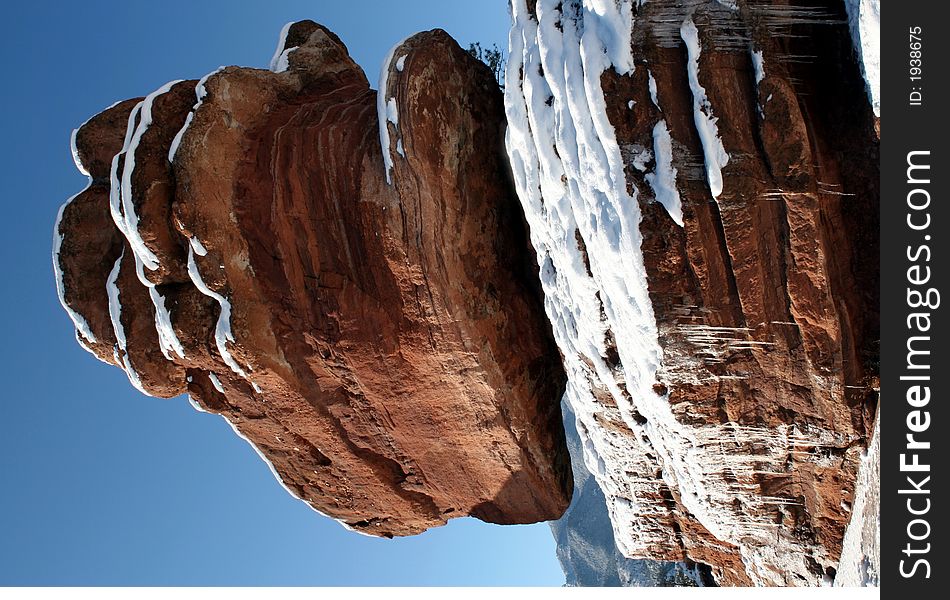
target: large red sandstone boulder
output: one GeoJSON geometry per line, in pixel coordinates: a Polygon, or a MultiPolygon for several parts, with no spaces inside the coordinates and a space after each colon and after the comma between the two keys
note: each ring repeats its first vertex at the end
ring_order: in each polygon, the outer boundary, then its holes
{"type": "Polygon", "coordinates": [[[288,491],[351,528],[377,536],[409,535],[466,514],[494,523],[528,523],[560,517],[571,496],[572,482],[559,405],[566,378],[542,306],[536,263],[512,185],[503,146],[505,123],[501,93],[490,71],[439,30],[418,34],[397,47],[387,64],[380,99],[341,41],[324,27],[305,20],[286,29],[271,71],[228,66],[199,81],[172,82],[145,98],[121,102],[87,121],[73,137],[77,166],[91,175],[91,186],[65,205],[56,227],[55,265],[63,301],[77,325],[79,341],[98,357],[124,369],[135,386],[161,398],[187,393],[200,409],[220,414],[267,459],[288,491]]]}

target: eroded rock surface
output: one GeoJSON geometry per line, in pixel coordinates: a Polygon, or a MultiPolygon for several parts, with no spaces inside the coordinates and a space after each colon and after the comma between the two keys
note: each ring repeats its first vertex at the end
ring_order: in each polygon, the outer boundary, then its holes
{"type": "Polygon", "coordinates": [[[548,312],[569,376],[567,398],[576,414],[587,465],[605,493],[618,547],[627,557],[705,562],[721,584],[817,585],[833,579],[854,499],[857,466],[868,441],[877,403],[879,126],[869,103],[841,2],[650,1],[514,0],[506,90],[511,164],[538,255],[548,312]]]}
{"type": "Polygon", "coordinates": [[[535,260],[502,147],[505,124],[501,93],[490,71],[439,29],[415,35],[397,47],[385,65],[380,99],[336,35],[314,22],[302,21],[285,29],[271,70],[226,67],[198,81],[171,82],[143,99],[125,100],[89,120],[73,137],[77,167],[91,176],[90,187],[65,205],[56,226],[54,261],[63,301],[77,326],[77,338],[97,357],[124,369],[138,389],[155,396],[189,395],[201,410],[218,413],[256,447],[288,490],[318,510],[361,532],[381,536],[409,535],[467,514],[493,523],[527,523],[559,517],[570,501],[572,482],[559,405],[566,379],[543,309],[535,260]]]}

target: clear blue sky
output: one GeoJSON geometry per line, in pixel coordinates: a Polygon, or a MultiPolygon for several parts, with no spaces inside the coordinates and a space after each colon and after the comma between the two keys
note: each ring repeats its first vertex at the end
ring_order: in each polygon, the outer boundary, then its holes
{"type": "Polygon", "coordinates": [[[414,538],[389,541],[359,536],[314,513],[283,491],[247,444],[235,436],[220,417],[195,413],[183,398],[166,401],[138,395],[120,371],[97,361],[75,344],[71,323],[57,302],[50,259],[52,228],[58,205],[86,184],[72,164],[68,142],[71,129],[114,101],[147,93],[172,79],[199,77],[223,64],[266,67],[283,23],[309,17],[334,29],[375,83],[381,59],[394,42],[414,32],[441,26],[460,41],[506,44],[508,21],[506,0],[467,2],[431,1],[189,2],[49,2],[31,1],[5,3],[2,36],[2,196],[6,229],[1,237],[3,288],[0,310],[5,341],[0,352],[4,390],[0,438],[0,584],[199,585],[296,585],[509,584],[560,585],[563,581],[548,525],[499,527],[464,518],[414,538]]]}

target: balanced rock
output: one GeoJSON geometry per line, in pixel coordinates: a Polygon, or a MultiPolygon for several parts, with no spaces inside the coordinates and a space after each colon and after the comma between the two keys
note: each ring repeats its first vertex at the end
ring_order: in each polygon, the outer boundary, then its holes
{"type": "Polygon", "coordinates": [[[504,153],[505,119],[501,91],[491,72],[439,29],[419,34],[398,45],[384,67],[379,92],[373,90],[339,38],[322,26],[303,20],[285,28],[271,70],[226,67],[196,81],[171,82],[145,97],[119,103],[89,120],[73,136],[77,167],[90,175],[90,186],[64,206],[56,226],[54,264],[63,303],[77,327],[77,339],[100,359],[124,369],[132,383],[145,393],[166,398],[187,393],[199,409],[220,414],[264,457],[289,492],[350,528],[381,537],[414,534],[466,514],[494,523],[528,523],[560,517],[571,497],[572,479],[559,408],[566,379],[542,304],[537,268],[504,153]]]}

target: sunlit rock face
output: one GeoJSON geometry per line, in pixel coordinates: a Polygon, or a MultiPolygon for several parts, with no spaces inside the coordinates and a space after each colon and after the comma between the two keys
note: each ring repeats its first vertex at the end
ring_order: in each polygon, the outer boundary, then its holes
{"type": "Polygon", "coordinates": [[[172,82],[145,97],[121,102],[88,120],[74,135],[74,157],[91,184],[63,207],[54,232],[54,265],[62,301],[77,327],[77,340],[100,359],[124,369],[134,386],[153,396],[172,397],[187,392],[197,409],[220,414],[257,449],[289,492],[350,528],[379,537],[413,534],[468,514],[493,523],[527,523],[559,518],[570,501],[572,483],[559,406],[566,379],[542,305],[536,262],[506,162],[502,94],[490,71],[439,30],[417,34],[397,46],[385,62],[377,93],[337,37],[322,26],[303,20],[284,29],[270,70],[226,67],[199,80],[172,82]]]}
{"type": "Polygon", "coordinates": [[[879,131],[841,2],[649,1],[513,0],[505,103],[509,127],[506,139],[513,174],[537,253],[546,308],[569,375],[566,399],[575,414],[585,463],[603,491],[618,548],[625,557],[704,562],[721,585],[818,585],[834,579],[854,499],[859,458],[867,444],[877,404],[879,131]]]}

